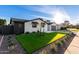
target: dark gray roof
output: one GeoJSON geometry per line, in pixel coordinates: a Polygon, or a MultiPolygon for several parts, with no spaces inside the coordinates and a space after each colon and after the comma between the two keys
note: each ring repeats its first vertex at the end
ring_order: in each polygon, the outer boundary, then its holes
{"type": "Polygon", "coordinates": [[[30,20],[22,19],[16,18],[12,18],[11,17],[10,22],[14,21],[21,22],[26,22],[30,20]]]}
{"type": "Polygon", "coordinates": [[[42,19],[44,18],[36,18],[29,21],[40,20],[44,22],[46,23],[48,22],[42,19]]]}
{"type": "Polygon", "coordinates": [[[44,18],[37,18],[30,20],[23,19],[15,18],[11,18],[10,20],[10,24],[12,21],[19,22],[27,22],[36,20],[40,20],[46,23],[48,22],[42,19],[44,18]]]}
{"type": "Polygon", "coordinates": [[[34,18],[36,19],[32,19],[32,21],[35,20],[39,20],[44,21],[43,18],[34,18]]]}

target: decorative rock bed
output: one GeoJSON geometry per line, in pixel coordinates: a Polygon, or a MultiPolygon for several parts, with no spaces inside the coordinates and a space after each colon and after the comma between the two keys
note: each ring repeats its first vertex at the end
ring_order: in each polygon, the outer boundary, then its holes
{"type": "Polygon", "coordinates": [[[72,32],[68,34],[62,38],[57,40],[57,41],[54,42],[49,44],[46,46],[32,53],[35,54],[59,54],[60,52],[60,54],[64,53],[67,48],[73,39],[75,35],[76,34],[73,34],[72,32]]]}
{"type": "Polygon", "coordinates": [[[25,52],[16,40],[15,37],[15,35],[6,35],[7,47],[9,52],[7,53],[10,54],[24,54],[25,52]]]}

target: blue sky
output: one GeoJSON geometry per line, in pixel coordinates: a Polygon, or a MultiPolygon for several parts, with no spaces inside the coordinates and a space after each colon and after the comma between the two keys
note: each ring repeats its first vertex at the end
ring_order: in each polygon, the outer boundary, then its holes
{"type": "Polygon", "coordinates": [[[59,24],[66,20],[67,20],[71,21],[69,22],[75,24],[79,22],[79,6],[77,5],[0,5],[0,18],[4,18],[5,19],[8,21],[9,21],[10,17],[19,18],[30,20],[30,19],[39,18],[40,17],[45,19],[48,20],[54,21],[59,24]]]}

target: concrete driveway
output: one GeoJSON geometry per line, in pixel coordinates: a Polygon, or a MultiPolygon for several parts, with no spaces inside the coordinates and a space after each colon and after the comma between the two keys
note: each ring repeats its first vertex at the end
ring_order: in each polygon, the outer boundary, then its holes
{"type": "Polygon", "coordinates": [[[66,50],[64,54],[79,54],[79,31],[73,39],[69,46],[66,50]]]}

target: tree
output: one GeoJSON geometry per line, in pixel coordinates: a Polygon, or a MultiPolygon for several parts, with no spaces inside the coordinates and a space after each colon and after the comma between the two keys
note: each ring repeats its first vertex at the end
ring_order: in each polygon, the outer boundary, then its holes
{"type": "Polygon", "coordinates": [[[78,25],[77,23],[76,28],[79,29],[79,24],[78,25]]]}
{"type": "Polygon", "coordinates": [[[0,19],[0,25],[5,25],[6,21],[5,19],[0,19]]]}
{"type": "Polygon", "coordinates": [[[45,23],[42,18],[38,18],[42,21],[38,24],[40,25],[39,31],[38,31],[40,35],[44,35],[44,29],[45,23]]]}
{"type": "Polygon", "coordinates": [[[43,31],[40,30],[40,33],[43,32],[42,36],[43,35],[44,35],[44,29],[45,23],[44,22],[42,23],[41,21],[40,27],[41,25],[40,29],[43,29],[43,31]]]}

